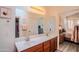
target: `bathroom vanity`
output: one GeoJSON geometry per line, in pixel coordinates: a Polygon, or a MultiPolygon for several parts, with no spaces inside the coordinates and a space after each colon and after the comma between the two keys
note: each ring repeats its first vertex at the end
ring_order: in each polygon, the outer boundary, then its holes
{"type": "Polygon", "coordinates": [[[65,32],[64,32],[60,34],[59,35],[59,42],[60,44],[64,42],[65,38],[65,32]]]}
{"type": "Polygon", "coordinates": [[[45,35],[41,36],[29,38],[31,39],[29,41],[23,40],[16,42],[15,44],[18,52],[52,52],[56,50],[57,48],[57,36],[48,35],[50,36],[48,36],[45,35]]]}

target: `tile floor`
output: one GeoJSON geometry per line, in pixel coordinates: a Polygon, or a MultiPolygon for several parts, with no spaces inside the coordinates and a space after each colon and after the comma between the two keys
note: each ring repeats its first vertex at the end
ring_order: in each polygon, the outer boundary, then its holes
{"type": "Polygon", "coordinates": [[[79,52],[79,45],[69,42],[66,41],[64,42],[63,43],[59,45],[59,50],[56,50],[56,52],[79,52]]]}

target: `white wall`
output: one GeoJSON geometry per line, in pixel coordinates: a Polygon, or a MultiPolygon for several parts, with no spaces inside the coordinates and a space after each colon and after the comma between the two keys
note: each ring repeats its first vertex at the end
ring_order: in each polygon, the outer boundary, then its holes
{"type": "MultiPolygon", "coordinates": [[[[3,52],[1,51],[5,52],[8,51],[6,52],[15,51],[15,44],[14,46],[15,40],[15,23],[14,16],[15,12],[14,7],[9,7],[7,8],[11,8],[12,12],[11,19],[7,19],[0,18],[0,52],[3,52]],[[7,20],[11,21],[9,22],[7,22],[7,20]]],[[[0,6],[0,8],[1,8],[1,7],[0,6]]]]}

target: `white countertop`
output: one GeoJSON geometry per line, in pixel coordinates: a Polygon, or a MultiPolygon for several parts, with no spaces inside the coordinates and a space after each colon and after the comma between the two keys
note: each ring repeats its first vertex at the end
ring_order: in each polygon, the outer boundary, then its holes
{"type": "Polygon", "coordinates": [[[52,35],[47,36],[45,35],[41,35],[37,37],[31,37],[29,41],[24,40],[24,38],[19,38],[15,39],[20,41],[16,41],[15,44],[18,51],[22,51],[29,48],[39,44],[51,39],[52,38],[57,37],[52,35]]]}

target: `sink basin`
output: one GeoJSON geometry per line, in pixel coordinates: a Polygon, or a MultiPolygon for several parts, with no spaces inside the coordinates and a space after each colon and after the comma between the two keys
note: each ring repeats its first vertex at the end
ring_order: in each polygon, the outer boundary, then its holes
{"type": "Polygon", "coordinates": [[[35,43],[37,41],[31,41],[31,43],[35,43]]]}

